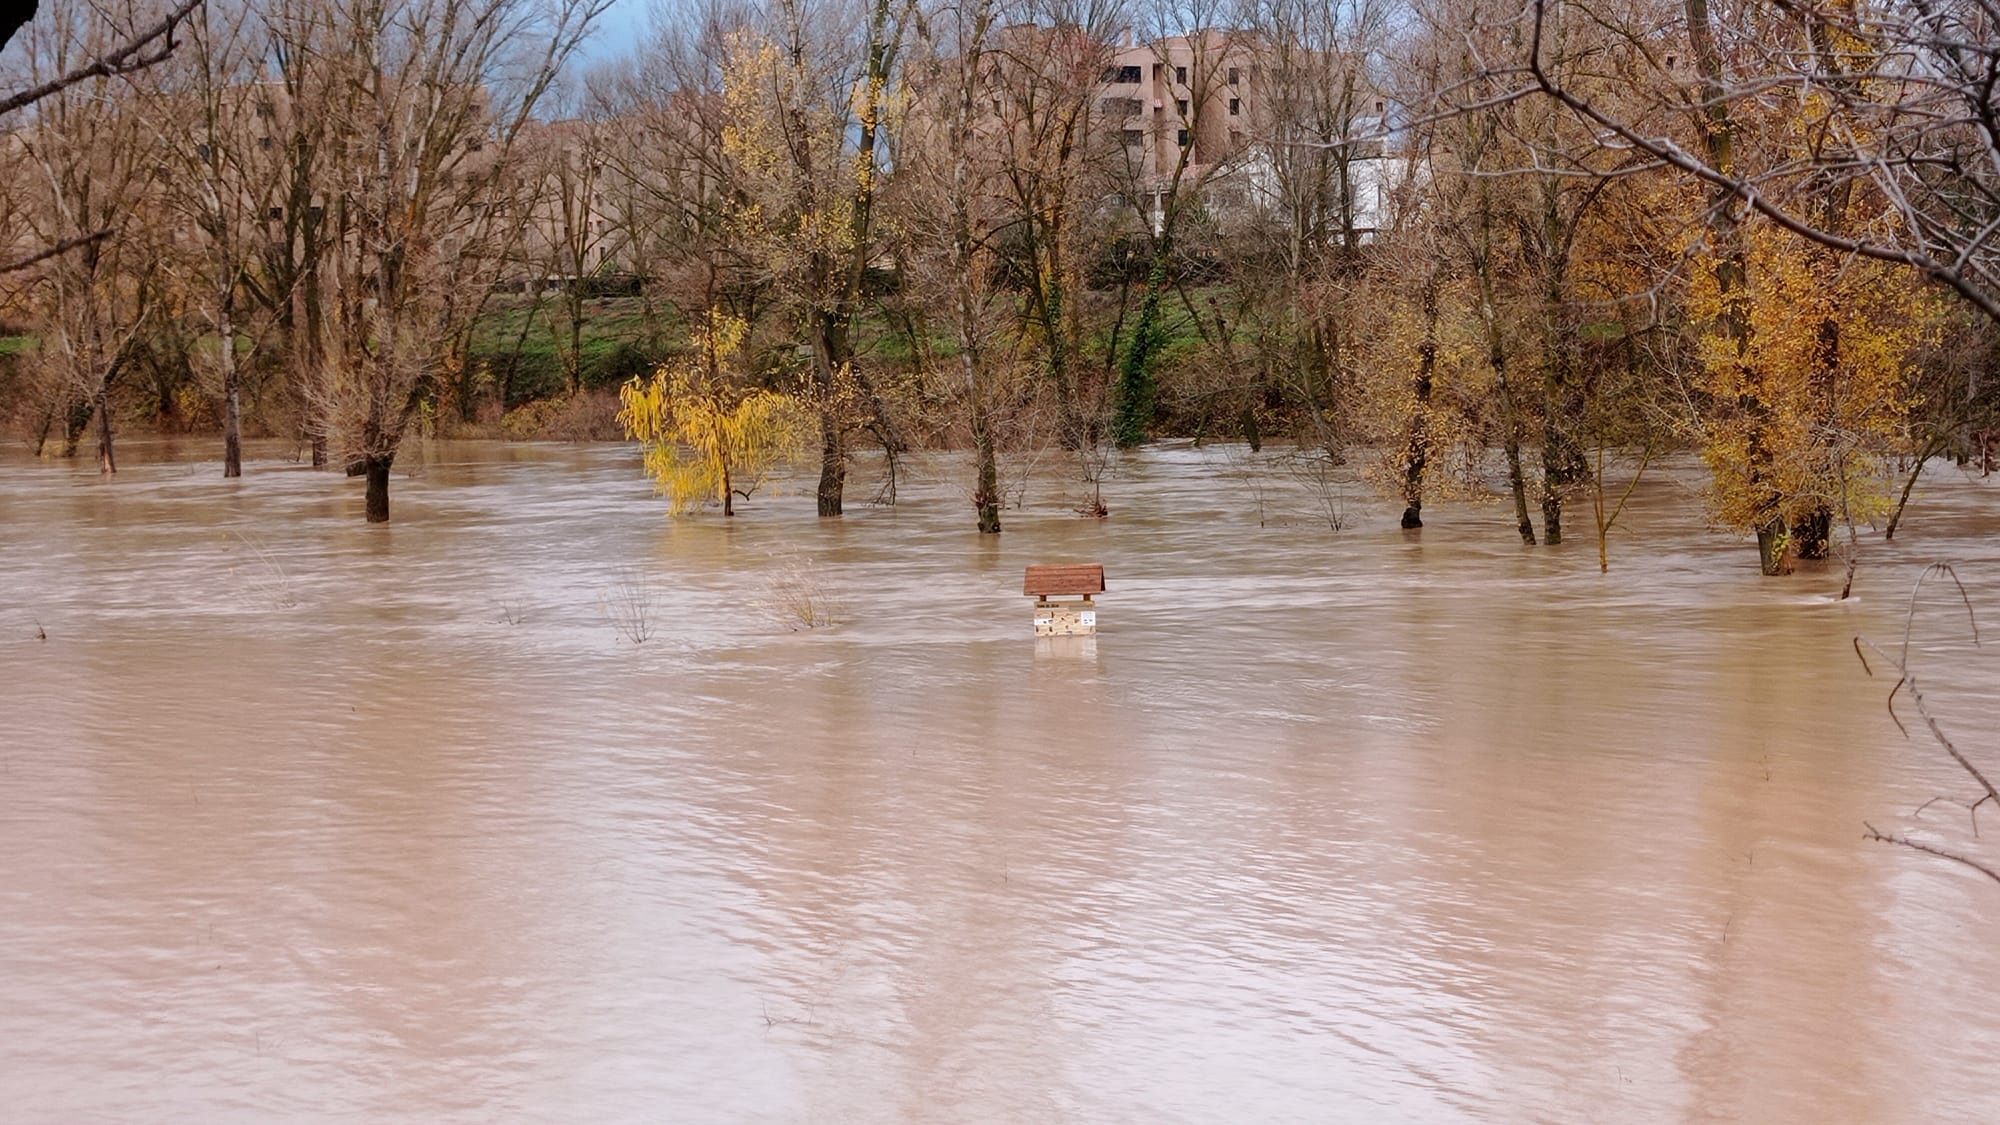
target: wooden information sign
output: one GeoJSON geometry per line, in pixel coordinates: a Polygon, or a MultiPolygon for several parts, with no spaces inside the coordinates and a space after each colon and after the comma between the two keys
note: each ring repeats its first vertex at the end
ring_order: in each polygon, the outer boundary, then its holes
{"type": "Polygon", "coordinates": [[[1023,593],[1036,597],[1034,629],[1036,636],[1093,636],[1096,628],[1096,608],[1093,598],[1105,590],[1102,564],[1068,564],[1064,565],[1031,565],[1026,568],[1023,593]],[[1075,601],[1051,599],[1078,597],[1075,601]]]}

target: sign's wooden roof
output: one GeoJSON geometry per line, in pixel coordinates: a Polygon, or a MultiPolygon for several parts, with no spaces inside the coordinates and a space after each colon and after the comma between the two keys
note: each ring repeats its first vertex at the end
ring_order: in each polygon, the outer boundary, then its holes
{"type": "Polygon", "coordinates": [[[1027,567],[1024,582],[1024,594],[1036,596],[1067,595],[1095,595],[1105,591],[1103,568],[1101,564],[1064,564],[1060,565],[1031,565],[1027,567]]]}

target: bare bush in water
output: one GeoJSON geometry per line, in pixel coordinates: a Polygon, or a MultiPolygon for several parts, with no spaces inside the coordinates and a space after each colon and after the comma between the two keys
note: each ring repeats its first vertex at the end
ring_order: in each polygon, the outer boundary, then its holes
{"type": "Polygon", "coordinates": [[[1258,452],[1247,445],[1228,445],[1222,450],[1227,474],[1239,483],[1254,505],[1260,528],[1268,526],[1267,506],[1266,502],[1269,482],[1265,470],[1264,460],[1258,452]]]}
{"type": "Polygon", "coordinates": [[[642,644],[655,635],[654,612],[658,607],[658,593],[650,579],[639,571],[624,569],[617,572],[612,583],[600,596],[599,605],[601,614],[621,638],[635,644],[642,644]]]}
{"type": "Polygon", "coordinates": [[[777,558],[766,577],[761,609],[775,622],[792,631],[826,628],[835,624],[841,615],[837,601],[823,575],[810,557],[798,554],[777,558]]]}
{"type": "Polygon", "coordinates": [[[1335,455],[1324,449],[1302,448],[1283,459],[1287,471],[1312,501],[1319,518],[1324,520],[1330,529],[1337,532],[1345,529],[1348,519],[1345,502],[1346,483],[1339,478],[1341,466],[1335,455]]]}
{"type": "MultiPolygon", "coordinates": [[[[271,554],[258,542],[239,530],[234,535],[252,554],[258,565],[253,568],[246,567],[239,575],[247,592],[273,609],[288,609],[296,606],[299,600],[290,576],[271,554]]],[[[231,572],[237,574],[237,568],[232,565],[231,572]]]]}

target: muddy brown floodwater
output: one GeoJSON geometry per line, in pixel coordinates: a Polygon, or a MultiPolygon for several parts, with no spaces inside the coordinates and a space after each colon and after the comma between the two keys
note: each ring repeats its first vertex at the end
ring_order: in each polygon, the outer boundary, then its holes
{"type": "MultiPolygon", "coordinates": [[[[1894,545],[1865,537],[1855,599],[1837,602],[1838,574],[1760,581],[1750,546],[1706,531],[1685,474],[1648,479],[1606,579],[1589,544],[1520,549],[1502,507],[1439,506],[1419,537],[1351,487],[1348,530],[1334,535],[1280,478],[1265,488],[1265,527],[1222,451],[1164,447],[1132,459],[1108,487],[1109,521],[1080,520],[1042,483],[997,540],[978,538],[964,497],[942,481],[907,485],[901,505],[815,521],[809,487],[757,498],[739,519],[670,523],[624,447],[441,445],[394,487],[395,524],[364,527],[358,484],[267,458],[225,483],[206,448],[134,445],[118,478],[9,455],[0,476],[0,1110],[5,1122],[1569,1122],[1928,1123],[2000,1120],[2000,890],[1968,871],[1861,839],[1863,819],[1960,840],[1963,812],[1909,810],[1962,784],[1934,748],[1900,738],[1849,639],[1898,635],[1910,580],[1932,558],[1953,558],[2000,634],[2000,485],[1940,470],[1894,545]],[[1023,565],[1101,559],[1111,581],[1095,643],[1033,641],[1023,565]],[[834,629],[788,633],[766,610],[811,583],[844,617],[834,629]],[[632,598],[649,598],[646,643],[630,643],[632,598]]],[[[2000,645],[1975,650],[1943,595],[1916,615],[1917,656],[1940,714],[1970,747],[2000,762],[2000,645]]]]}

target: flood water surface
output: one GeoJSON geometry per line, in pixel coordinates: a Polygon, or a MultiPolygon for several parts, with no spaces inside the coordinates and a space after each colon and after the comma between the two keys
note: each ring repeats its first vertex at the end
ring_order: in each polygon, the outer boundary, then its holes
{"type": "MultiPolygon", "coordinates": [[[[755,499],[738,519],[668,520],[623,447],[441,446],[394,488],[394,524],[363,526],[358,483],[271,460],[226,483],[213,465],[135,449],[118,477],[15,459],[0,467],[0,1119],[10,1121],[759,1122],[1979,1122],[2000,1119],[2000,891],[1971,871],[1862,839],[1863,821],[1971,847],[1962,811],[1920,802],[1967,789],[1933,745],[1901,738],[1851,638],[1900,639],[1909,585],[1926,562],[1949,557],[2000,634],[2000,487],[1940,470],[1894,545],[1864,533],[1854,598],[1839,602],[1840,572],[1759,580],[1751,547],[1706,531],[1688,483],[1663,472],[1641,485],[1604,577],[1590,542],[1523,550],[1496,507],[1441,506],[1416,536],[1354,489],[1338,534],[1297,491],[1252,492],[1217,450],[1149,450],[1108,483],[1108,521],[1070,514],[1056,484],[1036,483],[997,540],[973,534],[970,505],[945,481],[908,483],[898,504],[815,521],[809,486],[755,499]],[[1110,579],[1094,641],[1032,639],[1023,565],[1101,560],[1110,579]],[[799,605],[838,624],[794,632],[799,605]]],[[[1942,589],[1915,617],[1915,657],[1935,709],[1968,749],[2000,764],[2000,646],[1975,647],[1942,589]]]]}

